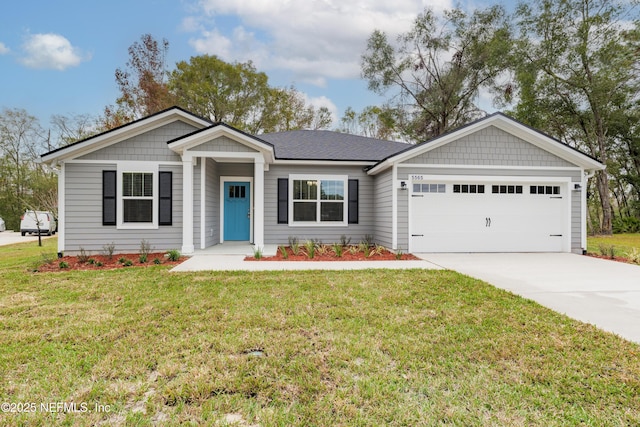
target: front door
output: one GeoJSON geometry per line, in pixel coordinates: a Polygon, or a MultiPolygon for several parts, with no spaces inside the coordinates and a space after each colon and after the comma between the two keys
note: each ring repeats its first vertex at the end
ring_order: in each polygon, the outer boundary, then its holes
{"type": "Polygon", "coordinates": [[[250,241],[250,186],[248,182],[235,182],[232,181],[224,183],[224,241],[250,241]]]}

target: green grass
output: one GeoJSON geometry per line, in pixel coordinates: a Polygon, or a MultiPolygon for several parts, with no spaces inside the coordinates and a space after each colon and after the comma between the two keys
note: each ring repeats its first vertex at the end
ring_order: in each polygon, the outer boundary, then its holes
{"type": "Polygon", "coordinates": [[[623,234],[616,234],[608,236],[589,236],[587,240],[589,253],[601,254],[602,250],[601,249],[607,248],[613,246],[616,256],[627,256],[635,250],[640,252],[640,233],[627,233],[623,234]]]}
{"type": "MultiPolygon", "coordinates": [[[[42,250],[24,245],[0,249],[0,402],[70,402],[109,405],[109,412],[0,414],[0,424],[67,425],[119,424],[126,425],[225,425],[225,421],[240,420],[236,425],[285,426],[457,425],[461,426],[512,425],[564,426],[569,425],[638,425],[640,421],[640,347],[473,279],[450,271],[404,271],[216,273],[173,274],[164,266],[93,272],[29,273],[42,250]],[[255,350],[263,351],[263,356],[249,354],[255,350]]],[[[56,250],[53,238],[44,250],[56,250]]]]}

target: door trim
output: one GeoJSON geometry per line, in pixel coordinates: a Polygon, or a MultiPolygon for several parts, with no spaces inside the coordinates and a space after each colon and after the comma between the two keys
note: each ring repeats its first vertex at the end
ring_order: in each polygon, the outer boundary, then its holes
{"type": "Polygon", "coordinates": [[[249,183],[250,193],[250,211],[251,215],[250,220],[250,242],[253,242],[254,238],[253,230],[254,228],[254,194],[253,177],[239,176],[220,176],[220,191],[219,193],[220,199],[219,203],[220,207],[220,243],[224,243],[224,199],[225,197],[224,186],[226,182],[245,182],[249,183]]]}

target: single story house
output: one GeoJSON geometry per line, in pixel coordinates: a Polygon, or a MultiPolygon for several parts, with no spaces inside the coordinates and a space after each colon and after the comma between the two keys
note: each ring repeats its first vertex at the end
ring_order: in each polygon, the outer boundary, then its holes
{"type": "Polygon", "coordinates": [[[409,252],[582,252],[586,247],[586,191],[588,177],[605,166],[589,156],[498,112],[424,143],[412,145],[328,131],[301,130],[252,136],[223,123],[212,123],[180,108],[172,108],[42,155],[41,161],[59,170],[59,251],[71,254],[83,250],[98,252],[113,241],[117,252],[137,252],[144,238],[157,250],[179,249],[184,255],[229,241],[248,241],[261,248],[266,244],[287,244],[289,236],[335,243],[344,234],[356,242],[368,235],[387,248],[409,252]]]}

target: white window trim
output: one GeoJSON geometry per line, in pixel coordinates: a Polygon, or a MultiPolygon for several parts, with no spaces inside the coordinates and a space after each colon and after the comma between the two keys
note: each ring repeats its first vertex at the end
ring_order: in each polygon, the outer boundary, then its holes
{"type": "Polygon", "coordinates": [[[348,202],[349,198],[348,191],[348,175],[296,174],[290,174],[289,178],[288,211],[289,209],[289,226],[294,227],[348,227],[348,202]],[[320,199],[320,192],[318,189],[318,197],[315,201],[317,204],[317,220],[312,222],[310,221],[294,221],[294,213],[293,182],[296,180],[301,180],[320,181],[325,180],[342,181],[344,190],[343,207],[343,221],[330,221],[322,222],[320,219],[320,205],[322,201],[320,199]]]}
{"type": "Polygon", "coordinates": [[[158,200],[159,194],[158,173],[159,167],[157,163],[141,162],[119,162],[117,165],[117,199],[116,203],[117,211],[117,229],[138,230],[158,229],[158,209],[159,204],[158,200]],[[124,200],[122,188],[123,182],[123,173],[152,173],[153,177],[152,188],[153,193],[152,210],[152,222],[148,223],[124,223],[124,200]]]}

